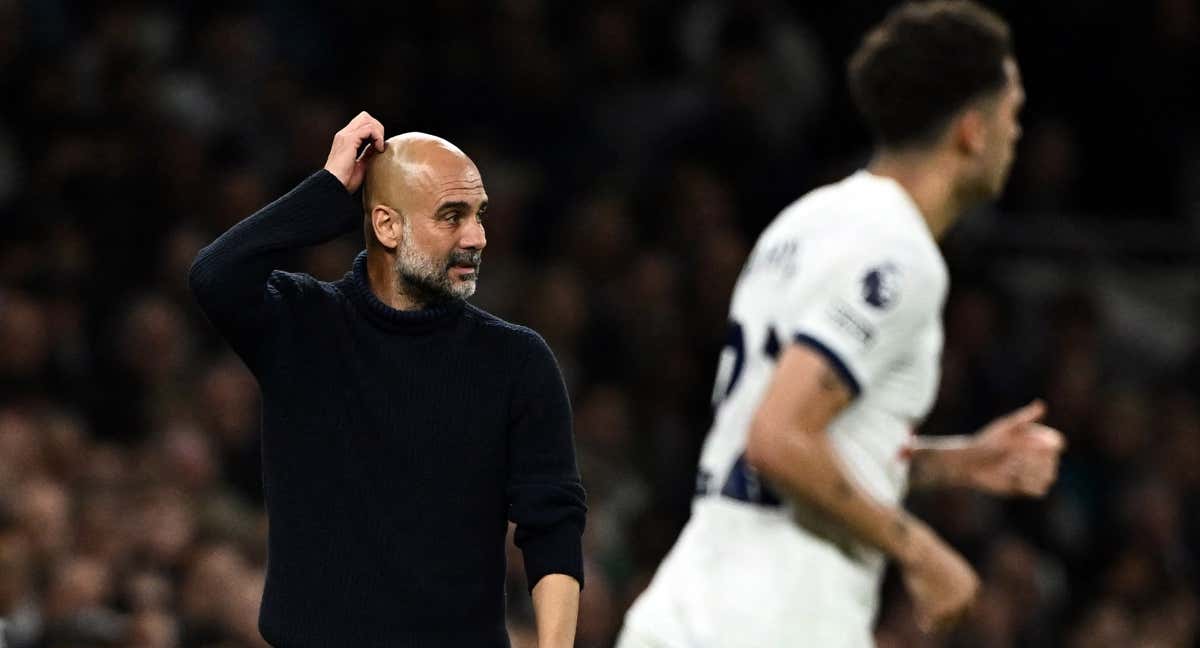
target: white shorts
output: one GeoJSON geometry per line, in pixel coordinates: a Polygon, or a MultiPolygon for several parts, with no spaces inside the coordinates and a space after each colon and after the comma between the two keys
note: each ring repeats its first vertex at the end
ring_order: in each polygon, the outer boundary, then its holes
{"type": "Polygon", "coordinates": [[[862,648],[874,646],[872,631],[883,564],[882,556],[874,555],[867,560],[853,559],[834,545],[807,533],[784,510],[767,508],[718,496],[697,499],[692,517],[648,587],[627,613],[618,648],[698,648],[829,647],[862,648]]]}

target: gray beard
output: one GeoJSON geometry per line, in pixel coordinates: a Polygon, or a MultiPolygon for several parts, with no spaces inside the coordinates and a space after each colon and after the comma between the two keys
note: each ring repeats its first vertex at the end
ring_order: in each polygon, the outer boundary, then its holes
{"type": "Polygon", "coordinates": [[[404,224],[404,237],[400,245],[395,265],[395,272],[401,280],[398,284],[399,291],[422,307],[428,307],[459,299],[467,299],[474,294],[481,264],[481,251],[477,250],[472,252],[455,250],[442,263],[423,254],[412,244],[411,226],[406,218],[404,224]],[[450,277],[450,269],[457,264],[473,264],[476,270],[456,284],[450,277]]]}

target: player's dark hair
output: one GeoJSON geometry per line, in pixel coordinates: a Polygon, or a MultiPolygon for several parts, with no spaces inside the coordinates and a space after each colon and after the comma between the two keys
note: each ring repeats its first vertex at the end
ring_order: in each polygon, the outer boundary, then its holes
{"type": "Polygon", "coordinates": [[[929,2],[908,2],[890,12],[882,22],[868,33],[848,64],[848,82],[854,101],[880,145],[889,148],[901,148],[928,143],[936,137],[952,116],[974,99],[1003,88],[1005,81],[1004,60],[1011,55],[1010,32],[1004,20],[991,11],[969,0],[937,0],[929,2]]]}

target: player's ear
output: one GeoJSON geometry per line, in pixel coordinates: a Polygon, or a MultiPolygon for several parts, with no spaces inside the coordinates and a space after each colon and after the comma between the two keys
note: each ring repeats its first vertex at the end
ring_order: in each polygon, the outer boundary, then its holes
{"type": "Polygon", "coordinates": [[[371,209],[370,217],[372,230],[375,238],[386,249],[393,250],[401,243],[403,232],[400,214],[394,210],[384,205],[377,205],[371,209]]]}
{"type": "Polygon", "coordinates": [[[985,148],[987,139],[986,134],[987,125],[985,117],[981,109],[969,108],[960,113],[955,120],[953,130],[953,136],[957,147],[969,156],[974,157],[980,155],[985,148]]]}

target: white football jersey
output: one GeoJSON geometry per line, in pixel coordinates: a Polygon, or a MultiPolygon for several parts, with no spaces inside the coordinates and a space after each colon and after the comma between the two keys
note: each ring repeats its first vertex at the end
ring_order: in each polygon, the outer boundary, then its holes
{"type": "Polygon", "coordinates": [[[702,452],[692,517],[649,587],[627,615],[627,629],[667,646],[868,645],[884,563],[882,553],[858,543],[822,516],[771,491],[743,461],[749,426],[774,374],[776,359],[788,344],[805,344],[821,353],[856,396],[826,430],[846,471],[870,494],[889,505],[898,505],[906,490],[908,466],[905,449],[914,429],[931,407],[937,391],[943,338],[941,312],[948,286],[948,272],[932,234],[907,192],[896,181],[861,171],[839,182],[813,191],[785,209],[761,235],[743,269],[731,301],[729,330],[714,389],[715,418],[702,452]]]}

